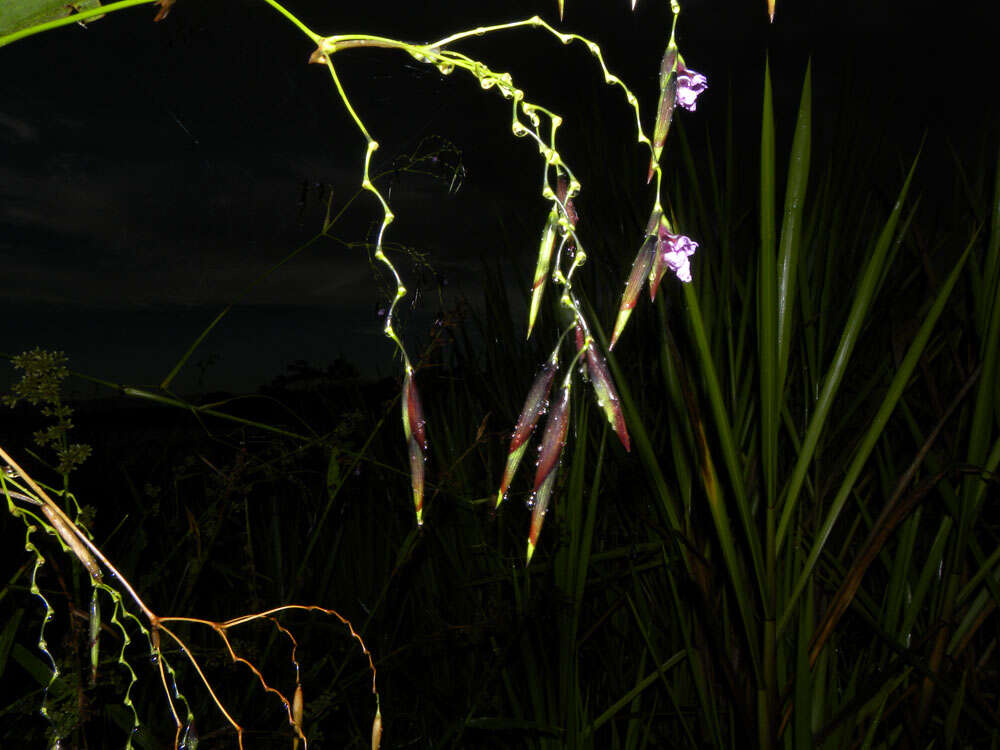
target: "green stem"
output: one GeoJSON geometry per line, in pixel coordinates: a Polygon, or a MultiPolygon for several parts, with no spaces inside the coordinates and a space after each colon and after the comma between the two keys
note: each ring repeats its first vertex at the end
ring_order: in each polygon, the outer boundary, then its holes
{"type": "Polygon", "coordinates": [[[0,38],[0,47],[4,46],[18,40],[64,26],[78,23],[135,6],[154,3],[159,0],[122,0],[109,5],[99,6],[50,21],[13,32],[0,38]]]}
{"type": "Polygon", "coordinates": [[[274,0],[265,0],[265,2],[275,9],[304,33],[315,43],[319,44],[322,37],[312,31],[306,26],[295,16],[274,0]]]}

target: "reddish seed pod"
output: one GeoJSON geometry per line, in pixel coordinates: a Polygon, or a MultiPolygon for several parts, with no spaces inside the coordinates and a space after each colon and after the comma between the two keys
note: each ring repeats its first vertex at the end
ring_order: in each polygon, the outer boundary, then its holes
{"type": "Polygon", "coordinates": [[[609,348],[613,349],[627,322],[636,303],[640,292],[653,263],[656,244],[656,237],[647,237],[634,260],[622,299],[609,348]]]}
{"type": "Polygon", "coordinates": [[[534,483],[534,489],[536,493],[549,474],[553,472],[565,446],[568,429],[570,410],[570,390],[569,386],[563,386],[559,391],[555,402],[547,418],[545,430],[539,452],[539,456],[534,483]]]}
{"type": "Polygon", "coordinates": [[[605,361],[592,343],[587,352],[587,359],[595,394],[599,405],[604,412],[612,428],[627,451],[630,451],[630,437],[627,430],[621,403],[605,361]]]}
{"type": "Polygon", "coordinates": [[[426,429],[426,421],[423,413],[421,401],[411,373],[407,372],[405,379],[403,391],[403,408],[404,430],[408,439],[412,436],[416,439],[422,450],[426,450],[427,446],[426,429]]]}
{"type": "Polygon", "coordinates": [[[650,164],[647,182],[651,180],[655,167],[658,162],[668,134],[676,99],[677,79],[674,74],[677,58],[677,48],[672,37],[662,58],[659,77],[660,89],[657,117],[655,125],[653,141],[653,153],[650,164]]]}
{"type": "Polygon", "coordinates": [[[547,409],[549,392],[558,367],[558,358],[553,357],[543,365],[532,384],[517,422],[508,451],[508,456],[500,489],[498,493],[497,506],[505,496],[525,450],[527,441],[533,432],[542,413],[547,409]]]}
{"type": "Polygon", "coordinates": [[[422,524],[425,451],[427,446],[426,425],[418,392],[413,381],[412,373],[408,365],[402,395],[402,409],[404,432],[406,437],[410,464],[411,484],[418,526],[422,524]]]}
{"type": "Polygon", "coordinates": [[[532,519],[527,548],[527,562],[530,562],[535,549],[544,519],[548,509],[557,473],[557,466],[565,446],[570,415],[570,389],[567,384],[560,389],[546,422],[545,432],[540,447],[534,485],[532,519]]]}

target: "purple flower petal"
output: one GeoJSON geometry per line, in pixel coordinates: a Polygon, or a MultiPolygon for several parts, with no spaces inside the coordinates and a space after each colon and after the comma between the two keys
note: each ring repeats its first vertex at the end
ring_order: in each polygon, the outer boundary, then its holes
{"type": "Polygon", "coordinates": [[[707,87],[707,78],[702,74],[684,68],[678,63],[677,72],[676,100],[679,105],[690,111],[696,111],[696,99],[707,87]]]}
{"type": "Polygon", "coordinates": [[[689,256],[693,255],[698,248],[698,244],[685,235],[673,234],[661,230],[661,251],[660,258],[681,281],[687,283],[692,280],[689,260],[689,256]]]}

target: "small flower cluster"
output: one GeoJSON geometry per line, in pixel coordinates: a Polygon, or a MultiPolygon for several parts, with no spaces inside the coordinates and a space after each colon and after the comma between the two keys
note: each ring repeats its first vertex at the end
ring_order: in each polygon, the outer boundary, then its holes
{"type": "Polygon", "coordinates": [[[687,283],[692,281],[690,258],[698,248],[698,243],[684,235],[673,233],[670,224],[660,209],[654,209],[647,225],[646,237],[633,262],[616,321],[609,349],[614,347],[626,324],[635,306],[644,283],[648,280],[650,300],[654,302],[661,280],[668,269],[681,281],[687,283]]]}
{"type": "Polygon", "coordinates": [[[690,111],[695,111],[697,97],[707,89],[707,77],[685,67],[672,35],[661,61],[659,76],[660,92],[653,141],[653,153],[650,163],[647,182],[652,179],[668,134],[675,106],[678,105],[690,111]]]}
{"type": "MultiPolygon", "coordinates": [[[[648,278],[651,301],[655,300],[656,294],[664,274],[669,269],[681,282],[688,283],[692,281],[690,258],[698,248],[698,244],[688,236],[674,232],[657,201],[648,221],[644,240],[633,262],[616,321],[609,349],[614,347],[634,308],[643,285],[648,278]]],[[[660,94],[647,182],[651,180],[658,167],[659,159],[666,141],[675,106],[679,106],[690,111],[695,111],[697,99],[707,88],[707,78],[702,74],[687,68],[679,54],[672,34],[661,61],[660,72],[660,94]]]]}

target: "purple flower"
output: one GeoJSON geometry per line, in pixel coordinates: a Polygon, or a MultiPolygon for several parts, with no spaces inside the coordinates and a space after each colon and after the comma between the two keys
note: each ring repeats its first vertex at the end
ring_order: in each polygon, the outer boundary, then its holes
{"type": "Polygon", "coordinates": [[[677,77],[676,100],[679,105],[690,111],[695,111],[697,98],[707,87],[707,79],[705,75],[696,72],[685,68],[678,62],[677,69],[677,77]]]}
{"type": "Polygon", "coordinates": [[[689,260],[689,256],[693,255],[698,248],[698,244],[685,235],[672,234],[663,230],[661,225],[660,239],[661,243],[661,259],[676,275],[679,280],[686,283],[692,280],[689,260]]]}

